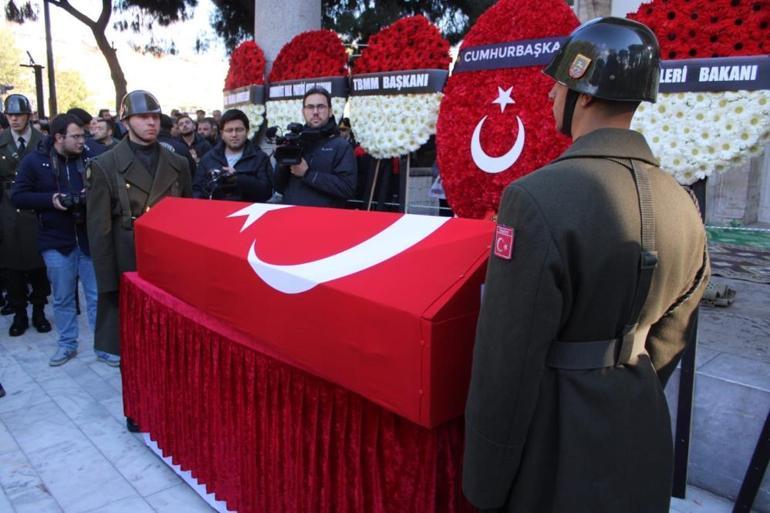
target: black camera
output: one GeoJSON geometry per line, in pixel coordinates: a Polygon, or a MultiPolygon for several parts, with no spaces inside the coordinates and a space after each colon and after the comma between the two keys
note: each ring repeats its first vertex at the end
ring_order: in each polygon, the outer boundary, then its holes
{"type": "Polygon", "coordinates": [[[324,127],[320,128],[314,128],[303,125],[299,123],[290,123],[282,135],[276,136],[279,127],[270,127],[267,131],[266,136],[270,141],[276,145],[274,155],[278,165],[289,166],[299,164],[303,157],[305,151],[309,146],[323,138],[333,134],[336,128],[336,124],[331,123],[324,127]]]}
{"type": "Polygon", "coordinates": [[[210,200],[213,196],[214,192],[218,189],[220,189],[224,192],[231,190],[236,187],[236,180],[235,173],[230,174],[223,170],[219,169],[211,169],[208,174],[207,180],[203,186],[203,191],[210,200]]]}
{"type": "Polygon", "coordinates": [[[71,212],[76,223],[79,224],[85,222],[86,196],[84,193],[74,193],[72,194],[61,194],[59,197],[59,201],[61,205],[71,212]]]}

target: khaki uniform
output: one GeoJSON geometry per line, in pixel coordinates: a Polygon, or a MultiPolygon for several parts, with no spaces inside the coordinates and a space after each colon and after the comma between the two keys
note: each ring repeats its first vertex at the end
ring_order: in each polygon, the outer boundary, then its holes
{"type": "Polygon", "coordinates": [[[704,227],[691,196],[669,175],[660,170],[642,135],[629,130],[600,129],[581,137],[555,162],[508,186],[501,201],[498,223],[515,229],[512,258],[490,256],[474,351],[472,380],[466,410],[466,438],[463,483],[465,495],[479,508],[520,513],[668,513],[673,469],[673,452],[669,413],[663,389],[683,352],[709,273],[704,227]],[[625,365],[587,370],[556,369],[547,364],[552,341],[580,343],[618,338],[628,320],[639,275],[641,221],[630,158],[647,167],[653,202],[658,263],[639,321],[640,331],[649,329],[643,353],[625,365]]]}
{"type": "Polygon", "coordinates": [[[118,294],[121,273],[136,271],[133,222],[166,196],[192,197],[190,170],[186,159],[170,152],[161,145],[157,168],[153,176],[135,156],[128,142],[125,138],[116,147],[93,160],[87,171],[87,224],[90,248],[95,270],[99,295],[95,336],[95,349],[120,355],[118,307],[118,294]]]}
{"type": "Polygon", "coordinates": [[[30,138],[23,153],[19,155],[11,130],[9,129],[0,134],[0,268],[22,271],[28,271],[44,267],[44,263],[38,249],[37,238],[38,222],[35,212],[31,210],[21,211],[15,208],[11,202],[11,185],[15,179],[19,164],[22,158],[36,149],[43,136],[39,131],[32,129],[30,138]]]}

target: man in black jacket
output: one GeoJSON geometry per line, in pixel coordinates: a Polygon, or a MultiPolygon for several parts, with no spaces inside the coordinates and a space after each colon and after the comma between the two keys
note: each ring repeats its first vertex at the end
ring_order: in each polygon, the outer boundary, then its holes
{"type": "MultiPolygon", "coordinates": [[[[86,232],[85,191],[84,174],[88,158],[94,156],[85,144],[85,134],[81,120],[72,115],[59,115],[52,120],[50,136],[32,153],[23,159],[12,190],[12,201],[17,208],[35,210],[39,222],[37,244],[46,266],[54,297],[53,308],[56,328],[59,334],[58,349],[48,362],[52,366],[62,365],[77,354],[78,340],[78,324],[76,312],[76,290],[78,279],[83,286],[87,306],[88,320],[93,330],[95,325],[97,295],[95,275],[86,232]]],[[[97,358],[110,364],[109,355],[97,351],[97,358]]]]}
{"type": "Polygon", "coordinates": [[[222,140],[202,158],[199,164],[193,185],[194,196],[215,199],[256,202],[264,202],[272,196],[272,168],[266,154],[248,139],[249,122],[246,114],[237,109],[230,109],[223,114],[220,123],[222,140]]]}
{"type": "Polygon", "coordinates": [[[276,190],[282,194],[284,203],[296,205],[344,208],[346,200],[354,198],[357,178],[357,166],[352,147],[344,138],[340,137],[331,109],[331,97],[328,91],[317,86],[306,91],[303,100],[303,114],[306,121],[305,130],[314,130],[319,132],[319,140],[305,145],[302,162],[291,166],[279,166],[276,175],[276,190]]]}
{"type": "Polygon", "coordinates": [[[196,163],[211,149],[211,145],[202,136],[197,133],[197,125],[189,115],[183,115],[178,118],[177,123],[180,133],[179,140],[187,146],[192,156],[196,163]]]}

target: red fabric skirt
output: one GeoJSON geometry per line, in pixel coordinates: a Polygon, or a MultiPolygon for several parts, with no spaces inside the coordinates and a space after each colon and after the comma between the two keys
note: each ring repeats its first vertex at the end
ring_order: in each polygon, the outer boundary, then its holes
{"type": "Polygon", "coordinates": [[[192,474],[231,509],[243,513],[409,513],[449,513],[474,511],[461,493],[462,418],[429,430],[387,411],[364,398],[254,350],[244,336],[197,309],[182,302],[132,273],[124,276],[121,291],[122,372],[125,414],[139,424],[174,462],[192,474]]]}

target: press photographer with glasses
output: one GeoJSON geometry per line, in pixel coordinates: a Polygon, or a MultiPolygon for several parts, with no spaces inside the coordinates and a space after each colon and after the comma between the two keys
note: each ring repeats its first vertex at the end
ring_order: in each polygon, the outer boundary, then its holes
{"type": "Polygon", "coordinates": [[[264,202],[272,196],[272,168],[268,156],[248,139],[249,122],[245,113],[237,109],[230,109],[223,114],[220,121],[221,141],[200,160],[193,185],[193,197],[237,201],[264,202]]]}
{"type": "Polygon", "coordinates": [[[357,176],[357,166],[352,147],[340,134],[331,110],[331,96],[325,88],[315,87],[307,90],[303,98],[303,115],[306,123],[303,128],[303,132],[315,132],[314,141],[303,148],[303,157],[299,164],[277,167],[275,188],[282,195],[284,203],[295,205],[344,208],[346,200],[354,198],[357,176]]]}

